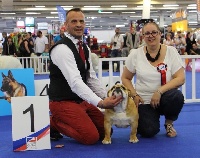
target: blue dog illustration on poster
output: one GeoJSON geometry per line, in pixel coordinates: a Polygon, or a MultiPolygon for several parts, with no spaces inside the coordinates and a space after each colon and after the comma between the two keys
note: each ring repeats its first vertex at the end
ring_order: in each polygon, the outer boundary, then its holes
{"type": "Polygon", "coordinates": [[[14,97],[27,96],[27,91],[26,86],[22,83],[17,82],[13,76],[12,72],[9,69],[8,74],[8,76],[6,76],[2,71],[2,83],[1,90],[4,94],[5,96],[0,97],[0,99],[4,99],[8,101],[10,103],[11,101],[11,97],[14,97]]]}

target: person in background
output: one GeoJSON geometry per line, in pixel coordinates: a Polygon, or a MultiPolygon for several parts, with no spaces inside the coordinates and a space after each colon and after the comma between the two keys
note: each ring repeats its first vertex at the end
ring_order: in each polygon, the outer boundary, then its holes
{"type": "Polygon", "coordinates": [[[2,32],[2,38],[3,36],[2,42],[3,50],[2,51],[2,55],[6,53],[7,52],[5,52],[7,48],[6,49],[7,45],[7,33],[6,32],[2,32]]]}
{"type": "Polygon", "coordinates": [[[127,37],[126,44],[129,49],[129,51],[132,49],[137,49],[139,47],[140,43],[140,33],[136,31],[136,28],[134,24],[130,29],[130,32],[127,37]]]}
{"type": "Polygon", "coordinates": [[[190,54],[193,55],[200,55],[200,47],[199,49],[196,43],[193,43],[192,45],[192,49],[190,50],[190,54]]]}
{"type": "Polygon", "coordinates": [[[93,38],[89,39],[92,40],[90,44],[92,50],[98,50],[98,44],[97,39],[94,35],[93,38]]]}
{"type": "Polygon", "coordinates": [[[2,55],[15,56],[16,56],[16,49],[15,45],[12,40],[12,38],[13,37],[10,36],[6,37],[6,41],[3,42],[5,43],[3,47],[4,51],[3,51],[2,55]]]}
{"type": "Polygon", "coordinates": [[[28,44],[28,48],[29,48],[31,53],[34,53],[34,42],[32,37],[32,33],[30,32],[28,32],[27,35],[28,44]]]}
{"type": "Polygon", "coordinates": [[[101,84],[96,76],[96,74],[93,69],[91,59],[91,52],[89,48],[86,44],[82,42],[84,32],[85,24],[85,17],[83,13],[80,8],[73,8],[67,12],[66,16],[66,20],[65,24],[68,31],[65,37],[56,43],[50,50],[50,78],[49,93],[51,117],[50,118],[50,135],[52,139],[57,140],[62,137],[59,132],[65,135],[74,139],[80,143],[90,145],[88,144],[93,144],[100,140],[104,139],[104,117],[102,112],[97,108],[113,108],[122,101],[122,97],[118,96],[106,97],[106,92],[104,88],[102,88],[101,84]]]}
{"type": "Polygon", "coordinates": [[[184,55],[186,46],[186,42],[185,38],[182,34],[181,31],[177,31],[177,33],[175,37],[174,38],[175,46],[177,50],[179,53],[179,54],[184,55]]]}
{"type": "Polygon", "coordinates": [[[172,30],[172,25],[168,25],[167,28],[167,32],[165,35],[165,39],[167,35],[167,33],[169,33],[171,34],[171,38],[173,41],[174,37],[174,32],[172,30]]]}
{"type": "Polygon", "coordinates": [[[192,53],[190,51],[192,48],[193,41],[191,39],[192,34],[189,32],[187,32],[186,37],[186,51],[187,55],[190,55],[192,53]]]}
{"type": "Polygon", "coordinates": [[[22,55],[19,49],[21,42],[22,44],[23,38],[22,40],[22,35],[20,32],[17,36],[17,41],[15,46],[16,48],[16,56],[18,57],[22,57],[22,55]]]}
{"type": "Polygon", "coordinates": [[[51,44],[53,45],[64,37],[65,37],[65,33],[64,35],[65,31],[65,30],[61,28],[60,30],[60,34],[58,35],[53,39],[51,44]]]}
{"type": "Polygon", "coordinates": [[[41,31],[39,30],[37,33],[37,37],[35,41],[35,53],[37,56],[41,56],[43,52],[48,52],[48,41],[47,37],[43,35],[41,31]]]}
{"type": "MultiPolygon", "coordinates": [[[[23,40],[20,45],[19,49],[20,53],[21,51],[22,57],[30,57],[31,55],[31,50],[32,46],[29,45],[29,41],[28,38],[29,40],[29,35],[30,34],[27,33],[23,34],[23,38],[22,38],[23,40]]],[[[25,68],[29,68],[30,66],[30,58],[27,59],[27,60],[24,58],[22,63],[24,67],[25,68]]]]}
{"type": "MultiPolygon", "coordinates": [[[[115,28],[115,34],[111,39],[111,46],[112,44],[111,52],[111,56],[112,58],[116,57],[120,57],[122,56],[122,52],[121,52],[123,47],[124,41],[123,37],[120,33],[120,28],[115,28]]],[[[113,62],[113,72],[114,70],[114,63],[118,63],[117,64],[116,72],[120,71],[119,70],[120,63],[118,62],[113,62]]]]}
{"type": "Polygon", "coordinates": [[[122,50],[122,57],[127,57],[129,53],[129,49],[126,44],[127,37],[129,33],[127,31],[123,37],[124,39],[124,44],[122,50]]]}
{"type": "MultiPolygon", "coordinates": [[[[48,43],[49,45],[47,37],[43,35],[41,31],[39,31],[41,30],[37,31],[37,38],[35,40],[35,44],[34,42],[35,46],[35,55],[39,57],[45,52],[48,52],[48,43]]],[[[37,69],[35,70],[39,72],[43,70],[43,64],[41,60],[37,60],[39,61],[35,63],[38,65],[33,68],[37,69]]]]}
{"type": "Polygon", "coordinates": [[[163,44],[170,46],[174,46],[174,42],[172,38],[171,40],[171,33],[167,33],[165,39],[163,40],[163,44]]]}
{"type": "Polygon", "coordinates": [[[200,49],[200,35],[197,35],[196,40],[197,47],[200,49]]]}
{"type": "Polygon", "coordinates": [[[165,120],[164,126],[166,130],[166,135],[169,137],[174,137],[178,135],[172,123],[177,120],[183,106],[184,102],[184,95],[177,89],[185,83],[184,64],[175,47],[160,44],[161,34],[159,27],[155,22],[151,22],[144,25],[142,31],[146,46],[143,46],[137,49],[132,49],[126,61],[123,73],[121,78],[124,85],[131,91],[131,95],[135,103],[138,108],[139,116],[138,129],[138,133],[143,137],[152,137],[156,135],[160,130],[160,116],[164,114],[165,120]],[[132,82],[133,76],[136,76],[136,82],[134,87],[132,82]]]}

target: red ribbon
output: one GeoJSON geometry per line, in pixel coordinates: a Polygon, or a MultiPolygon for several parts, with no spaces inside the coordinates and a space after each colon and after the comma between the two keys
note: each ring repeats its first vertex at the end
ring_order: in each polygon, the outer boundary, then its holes
{"type": "Polygon", "coordinates": [[[157,65],[157,68],[158,72],[162,73],[161,74],[161,85],[165,85],[166,83],[166,77],[167,65],[163,63],[161,63],[157,65]]]}

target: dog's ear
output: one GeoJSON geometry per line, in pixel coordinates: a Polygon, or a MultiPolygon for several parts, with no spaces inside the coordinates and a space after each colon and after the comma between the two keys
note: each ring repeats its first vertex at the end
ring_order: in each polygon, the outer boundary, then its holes
{"type": "Polygon", "coordinates": [[[3,73],[2,71],[2,77],[5,78],[6,77],[3,73]]]}
{"type": "Polygon", "coordinates": [[[8,73],[8,77],[13,80],[14,80],[13,76],[11,71],[9,69],[8,73]]]}

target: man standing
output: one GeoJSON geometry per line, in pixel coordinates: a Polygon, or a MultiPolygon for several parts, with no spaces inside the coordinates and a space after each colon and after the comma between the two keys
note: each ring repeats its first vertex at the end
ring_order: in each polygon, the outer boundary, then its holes
{"type": "Polygon", "coordinates": [[[167,33],[165,35],[165,39],[168,32],[169,33],[171,34],[171,39],[174,39],[174,32],[172,32],[172,25],[168,25],[167,28],[167,33]]]}
{"type": "MultiPolygon", "coordinates": [[[[120,57],[122,56],[121,52],[123,47],[124,41],[123,37],[120,33],[120,28],[116,28],[115,30],[115,34],[111,39],[111,46],[112,44],[111,53],[111,57],[120,57]]],[[[121,63],[117,62],[117,67],[116,71],[119,71],[119,66],[120,66],[119,64],[121,63]]],[[[114,70],[114,63],[116,62],[113,62],[113,72],[114,70]]]]}
{"type": "Polygon", "coordinates": [[[52,45],[53,45],[64,37],[65,37],[64,31],[65,32],[63,28],[60,29],[60,34],[55,37],[52,41],[52,45]]]}
{"type": "Polygon", "coordinates": [[[49,88],[50,110],[52,115],[50,119],[51,133],[51,138],[60,139],[59,132],[74,139],[83,144],[87,144],[87,145],[96,143],[100,139],[101,141],[104,137],[104,117],[101,111],[96,107],[103,108],[113,108],[122,101],[122,97],[106,97],[106,92],[101,86],[101,84],[96,76],[96,74],[93,69],[91,59],[91,52],[89,48],[86,44],[82,42],[84,32],[85,24],[85,17],[83,13],[80,8],[75,8],[68,11],[66,15],[66,20],[65,24],[68,32],[65,37],[56,43],[50,50],[50,84],[49,88]]]}
{"type": "MultiPolygon", "coordinates": [[[[48,52],[48,41],[47,37],[43,35],[41,31],[39,30],[37,33],[37,37],[35,41],[35,53],[38,57],[42,55],[44,52],[48,52]]],[[[35,64],[37,64],[37,70],[39,73],[42,69],[42,65],[41,61],[39,61],[35,64]]]]}
{"type": "Polygon", "coordinates": [[[37,56],[41,56],[43,52],[48,52],[48,41],[47,37],[43,35],[41,31],[39,30],[37,33],[37,37],[35,41],[35,53],[37,56]]]}
{"type": "Polygon", "coordinates": [[[130,52],[131,49],[137,49],[140,44],[140,34],[136,32],[136,30],[134,29],[136,29],[134,25],[130,28],[130,32],[127,37],[126,44],[128,47],[130,52]]]}
{"type": "Polygon", "coordinates": [[[127,32],[126,32],[123,38],[124,38],[124,44],[122,50],[122,57],[127,57],[129,54],[129,49],[126,44],[127,37],[129,33],[127,32]]]}

